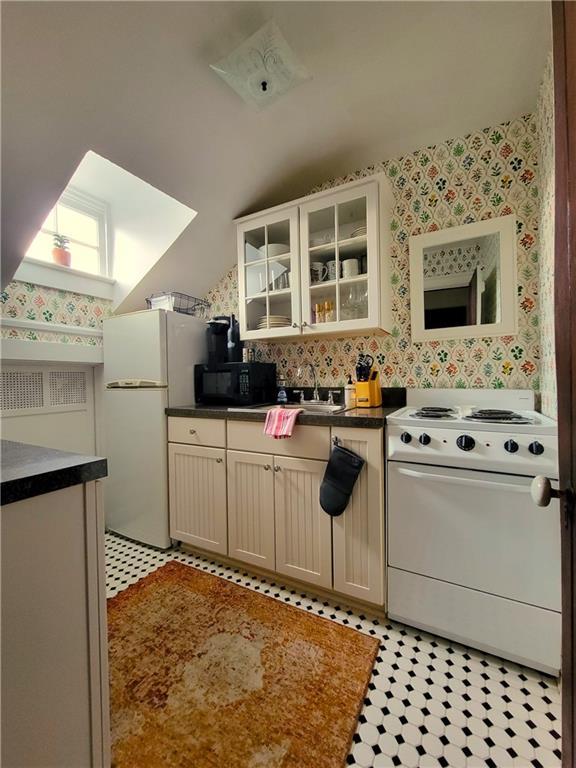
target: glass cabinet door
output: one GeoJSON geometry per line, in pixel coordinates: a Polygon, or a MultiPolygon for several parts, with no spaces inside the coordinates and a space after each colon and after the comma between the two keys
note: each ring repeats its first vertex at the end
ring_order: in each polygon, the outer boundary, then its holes
{"type": "Polygon", "coordinates": [[[332,330],[360,329],[378,324],[378,283],[379,279],[377,222],[378,190],[376,183],[369,183],[319,199],[301,206],[302,319],[304,332],[311,333],[332,330]]]}
{"type": "Polygon", "coordinates": [[[261,338],[300,334],[299,271],[298,246],[298,210],[294,208],[283,212],[261,217],[239,226],[239,260],[240,316],[242,338],[261,338]]]}

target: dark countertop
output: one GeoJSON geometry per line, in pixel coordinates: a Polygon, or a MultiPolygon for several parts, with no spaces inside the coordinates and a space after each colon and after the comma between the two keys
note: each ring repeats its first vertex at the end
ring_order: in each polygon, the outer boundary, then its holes
{"type": "MultiPolygon", "coordinates": [[[[384,427],[386,416],[397,410],[399,406],[366,409],[354,409],[333,414],[298,414],[297,423],[303,425],[371,428],[375,429],[384,427]]],[[[177,417],[212,418],[257,422],[265,422],[266,413],[255,412],[248,408],[243,412],[229,411],[227,406],[193,406],[170,407],[165,409],[166,415],[177,417]]]]}
{"type": "Polygon", "coordinates": [[[1,482],[0,491],[2,504],[7,504],[101,478],[107,476],[107,459],[61,451],[33,445],[5,440],[1,440],[1,482]]]}

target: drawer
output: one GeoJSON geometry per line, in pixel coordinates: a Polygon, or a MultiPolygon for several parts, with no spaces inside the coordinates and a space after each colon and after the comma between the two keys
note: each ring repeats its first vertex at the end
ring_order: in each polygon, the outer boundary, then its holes
{"type": "Polygon", "coordinates": [[[182,417],[168,417],[168,438],[169,442],[174,442],[195,445],[226,448],[226,421],[222,419],[188,418],[182,417]]]}
{"type": "Polygon", "coordinates": [[[388,568],[388,617],[404,623],[546,672],[557,676],[561,661],[561,613],[556,612],[480,592],[394,568],[388,568]]]}
{"type": "Polygon", "coordinates": [[[227,430],[228,448],[234,450],[273,454],[279,456],[291,456],[303,458],[328,460],[330,452],[330,427],[296,425],[292,438],[277,440],[263,433],[264,423],[256,423],[237,421],[227,421],[227,430]]]}

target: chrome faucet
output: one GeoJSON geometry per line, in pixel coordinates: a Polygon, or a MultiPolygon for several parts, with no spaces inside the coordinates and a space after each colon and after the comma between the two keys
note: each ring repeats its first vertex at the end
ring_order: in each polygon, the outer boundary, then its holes
{"type": "MultiPolygon", "coordinates": [[[[312,373],[313,381],[314,385],[313,396],[309,402],[314,403],[322,403],[320,397],[317,384],[316,370],[315,366],[311,363],[306,364],[310,369],[312,373]]],[[[303,368],[299,366],[297,373],[297,377],[300,378],[303,376],[303,368]]],[[[300,401],[303,402],[302,396],[300,401]]]]}

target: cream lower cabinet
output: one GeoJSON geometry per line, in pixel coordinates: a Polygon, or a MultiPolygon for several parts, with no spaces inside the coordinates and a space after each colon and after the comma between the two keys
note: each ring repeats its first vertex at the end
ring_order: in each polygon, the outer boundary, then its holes
{"type": "Polygon", "coordinates": [[[332,428],[332,438],[337,437],[342,445],[363,457],[366,463],[356,483],[350,502],[342,515],[332,518],[333,550],[333,588],[337,591],[368,602],[380,605],[384,604],[384,460],[383,429],[332,428]]]}
{"type": "Polygon", "coordinates": [[[327,588],[332,588],[332,540],[331,519],[321,508],[319,502],[319,489],[327,463],[323,461],[284,457],[274,457],[274,477],[276,544],[276,571],[306,582],[327,588]]]}
{"type": "Polygon", "coordinates": [[[271,570],[275,570],[275,529],[273,456],[251,452],[227,451],[228,495],[229,499],[228,512],[229,555],[239,560],[271,570]]]}
{"type": "Polygon", "coordinates": [[[222,448],[214,448],[174,443],[169,443],[169,484],[170,534],[172,538],[220,554],[227,554],[227,530],[226,451],[222,448]]]}
{"type": "Polygon", "coordinates": [[[332,539],[330,519],[319,506],[319,489],[326,465],[323,461],[228,450],[228,497],[229,555],[239,560],[278,572],[309,583],[330,588],[332,584],[332,539]]]}
{"type": "MultiPolygon", "coordinates": [[[[169,442],[170,533],[173,538],[215,553],[226,554],[237,560],[383,607],[385,594],[384,541],[384,464],[383,429],[374,429],[300,426],[291,440],[274,441],[263,434],[261,423],[227,421],[226,436],[210,429],[201,437],[228,444],[228,449],[169,442]],[[332,518],[320,508],[319,490],[330,451],[331,437],[362,456],[366,463],[358,479],[348,506],[341,516],[332,518]]],[[[198,432],[195,428],[191,439],[188,425],[177,425],[170,434],[183,440],[196,439],[198,432]]]]}

